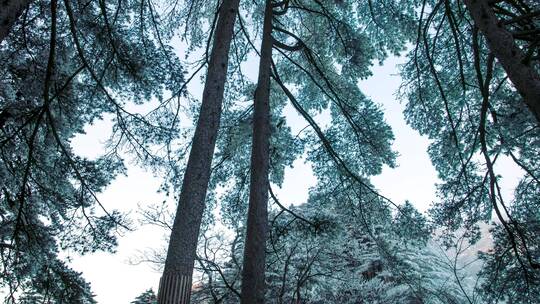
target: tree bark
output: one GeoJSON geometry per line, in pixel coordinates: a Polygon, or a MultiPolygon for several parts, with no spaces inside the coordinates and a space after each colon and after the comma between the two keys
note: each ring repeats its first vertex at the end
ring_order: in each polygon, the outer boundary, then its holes
{"type": "Polygon", "coordinates": [[[158,304],[186,304],[190,302],[190,298],[192,283],[192,277],[200,227],[205,205],[205,199],[209,181],[214,150],[221,117],[225,80],[227,75],[229,51],[233,33],[234,25],[239,7],[239,0],[224,0],[220,7],[210,59],[203,94],[201,108],[183,181],[177,210],[170,238],[164,270],[160,283],[158,294],[158,304]]]}
{"type": "Polygon", "coordinates": [[[33,1],[30,0],[0,0],[0,45],[10,32],[14,24],[18,19],[24,11],[28,5],[33,1]]]}
{"type": "Polygon", "coordinates": [[[267,209],[269,180],[268,176],[269,168],[270,113],[269,97],[270,93],[270,71],[272,59],[272,9],[271,0],[266,1],[261,52],[257,88],[255,93],[253,121],[253,132],[251,162],[250,191],[243,266],[241,293],[241,304],[257,304],[264,303],[265,285],[265,254],[268,225],[267,209]]]}
{"type": "Polygon", "coordinates": [[[536,118],[540,124],[540,77],[532,67],[523,63],[525,56],[521,50],[515,43],[512,34],[503,28],[494,12],[489,5],[487,0],[464,0],[465,3],[476,25],[486,38],[491,51],[501,64],[510,79],[519,93],[523,98],[525,103],[536,118]]]}

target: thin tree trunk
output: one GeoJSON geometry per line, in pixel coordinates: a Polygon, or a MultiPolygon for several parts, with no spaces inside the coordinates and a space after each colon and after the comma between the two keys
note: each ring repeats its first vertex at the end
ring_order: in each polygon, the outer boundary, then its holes
{"type": "Polygon", "coordinates": [[[18,19],[24,11],[26,7],[30,4],[31,0],[0,0],[0,42],[1,44],[10,32],[14,24],[18,19]]]}
{"type": "Polygon", "coordinates": [[[239,7],[239,0],[224,0],[220,7],[204,90],[200,112],[184,177],[177,210],[171,234],[163,275],[161,279],[158,294],[158,304],[186,304],[190,302],[190,298],[192,283],[192,277],[200,227],[205,205],[205,201],[211,170],[211,166],[221,115],[225,81],[227,74],[229,51],[233,33],[234,25],[239,7]]]}
{"type": "Polygon", "coordinates": [[[267,211],[269,179],[268,177],[269,167],[270,112],[269,98],[270,92],[270,72],[272,56],[272,9],[271,0],[266,0],[262,45],[257,88],[255,94],[253,121],[253,130],[250,185],[249,208],[248,213],[242,277],[241,304],[257,304],[264,303],[265,283],[265,254],[268,225],[267,211]]]}
{"type": "Polygon", "coordinates": [[[495,14],[489,5],[487,0],[464,0],[465,3],[476,25],[486,38],[491,51],[501,64],[517,90],[523,98],[525,103],[536,118],[540,124],[540,77],[532,67],[523,63],[525,56],[521,50],[515,43],[512,34],[503,28],[500,24],[495,14]]]}

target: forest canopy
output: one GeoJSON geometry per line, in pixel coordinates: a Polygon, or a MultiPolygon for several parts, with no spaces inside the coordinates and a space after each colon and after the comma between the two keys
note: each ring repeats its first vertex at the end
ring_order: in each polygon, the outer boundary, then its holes
{"type": "Polygon", "coordinates": [[[146,224],[160,227],[166,240],[161,248],[149,248],[142,260],[152,264],[163,275],[156,290],[148,289],[130,303],[190,304],[198,303],[540,303],[540,3],[535,0],[176,0],[61,0],[7,0],[0,3],[0,291],[5,303],[96,303],[95,295],[84,274],[73,269],[65,252],[87,255],[102,251],[114,254],[120,238],[146,224]],[[373,185],[372,178],[398,165],[393,132],[380,101],[369,98],[358,83],[372,76],[374,65],[384,63],[390,56],[405,60],[399,68],[401,85],[396,95],[407,124],[430,141],[427,153],[438,175],[435,198],[427,212],[419,212],[414,202],[393,200],[373,185]],[[158,190],[164,202],[132,206],[129,212],[120,212],[99,197],[131,165],[142,167],[162,181],[158,190]],[[298,159],[309,165],[316,180],[305,203],[294,205],[276,191],[288,182],[284,175],[298,159]],[[74,140],[104,120],[111,129],[101,155],[92,159],[75,153],[74,140]],[[506,171],[499,171],[500,162],[510,162],[520,177],[510,196],[502,186],[506,171]],[[471,248],[475,251],[470,260],[460,258],[471,248]],[[292,113],[303,123],[298,133],[292,113]]]}

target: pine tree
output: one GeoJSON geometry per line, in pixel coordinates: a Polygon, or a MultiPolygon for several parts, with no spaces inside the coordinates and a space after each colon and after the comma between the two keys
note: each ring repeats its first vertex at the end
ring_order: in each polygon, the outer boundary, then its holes
{"type": "Polygon", "coordinates": [[[157,304],[157,297],[152,289],[149,289],[147,290],[137,297],[130,303],[133,304],[157,304]]]}
{"type": "Polygon", "coordinates": [[[165,266],[158,293],[159,303],[189,303],[190,299],[192,277],[198,238],[205,205],[205,199],[211,171],[211,166],[217,134],[219,127],[225,82],[228,65],[229,51],[239,4],[239,0],[226,0],[220,5],[215,31],[201,107],[188,162],[184,176],[176,215],[171,234],[165,266]],[[177,298],[169,298],[174,294],[177,298]]]}
{"type": "MultiPolygon", "coordinates": [[[[430,211],[434,221],[439,223],[448,244],[455,242],[455,232],[462,229],[471,243],[481,239],[479,223],[490,223],[494,215],[506,234],[507,241],[497,240],[510,247],[496,246],[493,253],[485,256],[487,260],[504,258],[511,260],[501,264],[487,262],[480,274],[493,281],[492,274],[499,273],[502,277],[508,269],[516,279],[514,265],[518,265],[525,282],[531,270],[540,268],[538,260],[534,253],[538,245],[537,239],[532,238],[538,218],[534,210],[538,200],[538,122],[533,104],[527,100],[527,94],[519,88],[519,79],[512,80],[512,66],[518,62],[521,70],[525,69],[533,81],[538,76],[538,46],[530,42],[536,39],[537,18],[538,3],[534,1],[500,1],[496,2],[474,1],[457,2],[449,1],[435,1],[421,6],[416,47],[410,53],[410,60],[403,68],[404,86],[403,95],[407,100],[405,115],[409,124],[432,140],[428,151],[442,181],[437,185],[439,198],[430,211]],[[522,176],[511,200],[505,199],[501,192],[501,177],[497,167],[505,158],[522,170],[522,176]],[[515,61],[509,59],[506,52],[516,53],[515,61]],[[500,265],[510,265],[507,270],[500,265]]],[[[535,289],[534,284],[523,284],[525,288],[535,289]]],[[[499,233],[494,239],[504,236],[499,233]]],[[[524,295],[534,294],[525,291],[524,295]]]]}
{"type": "Polygon", "coordinates": [[[528,55],[522,51],[515,42],[511,32],[500,26],[501,22],[497,17],[486,0],[472,1],[464,1],[476,25],[486,38],[491,51],[501,64],[509,78],[522,96],[526,105],[536,118],[537,122],[540,123],[540,76],[533,66],[527,65],[528,55]]]}
{"type": "Polygon", "coordinates": [[[101,1],[85,3],[66,1],[38,1],[25,9],[23,18],[15,23],[0,47],[0,143],[0,215],[1,287],[9,291],[7,301],[18,301],[19,290],[24,290],[23,295],[33,293],[38,297],[64,297],[73,303],[91,301],[90,291],[78,274],[64,266],[58,257],[61,249],[82,254],[101,250],[112,251],[116,245],[117,233],[130,228],[124,216],[117,211],[106,209],[96,197],[117,175],[126,172],[119,152],[124,148],[142,161],[149,156],[148,145],[171,141],[172,113],[157,110],[161,117],[139,115],[126,110],[126,105],[143,103],[153,97],[160,98],[166,90],[181,86],[184,80],[181,68],[159,27],[150,27],[152,8],[138,6],[136,1],[107,5],[101,1]],[[88,159],[75,154],[71,145],[72,140],[76,135],[84,133],[85,126],[94,123],[105,115],[113,115],[113,135],[110,142],[112,148],[104,156],[88,159]],[[82,289],[86,294],[85,300],[75,297],[82,289]],[[141,18],[133,21],[134,12],[141,18]],[[163,70],[171,71],[164,75],[163,70]]]}
{"type": "Polygon", "coordinates": [[[264,303],[265,293],[265,275],[266,247],[268,224],[268,195],[270,156],[269,146],[270,142],[270,78],[272,59],[273,4],[271,0],[266,0],[265,5],[258,80],[254,101],[252,147],[250,170],[250,184],[249,205],[247,218],[242,277],[241,303],[245,304],[252,303],[264,303]]]}
{"type": "MultiPolygon", "coordinates": [[[[97,303],[94,298],[94,294],[90,291],[90,284],[81,278],[81,274],[72,270],[62,262],[58,260],[51,260],[41,268],[36,276],[32,281],[24,284],[22,288],[22,293],[19,300],[15,303],[36,303],[40,302],[47,303],[70,303],[93,304],[97,303]]],[[[13,301],[13,299],[8,298],[8,301],[13,301]]]]}

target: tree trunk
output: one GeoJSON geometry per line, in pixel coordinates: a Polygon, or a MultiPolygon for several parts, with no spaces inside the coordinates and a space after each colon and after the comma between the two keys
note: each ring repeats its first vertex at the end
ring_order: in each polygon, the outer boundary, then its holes
{"type": "Polygon", "coordinates": [[[224,0],[220,8],[206,79],[199,116],[183,181],[177,210],[171,234],[163,275],[160,281],[158,304],[189,304],[192,282],[192,277],[200,227],[205,205],[205,201],[210,175],[213,156],[221,115],[225,81],[227,74],[229,51],[233,33],[234,25],[239,7],[239,0],[224,0]]]}
{"type": "Polygon", "coordinates": [[[242,277],[241,304],[255,304],[264,303],[265,283],[265,254],[268,225],[267,211],[269,179],[268,177],[269,167],[270,112],[269,98],[270,90],[270,72],[272,56],[272,10],[271,1],[267,0],[265,10],[262,45],[257,88],[255,93],[253,121],[253,130],[250,185],[249,208],[248,213],[242,277]]]}
{"type": "Polygon", "coordinates": [[[491,51],[501,64],[517,90],[523,98],[525,103],[536,118],[540,124],[540,78],[533,68],[523,63],[525,56],[519,47],[515,44],[511,33],[504,29],[500,24],[495,14],[489,5],[487,0],[464,0],[465,3],[476,25],[486,38],[491,51]]]}
{"type": "Polygon", "coordinates": [[[32,0],[0,0],[0,45],[9,33],[14,24],[18,19],[24,11],[31,1],[32,0]]]}

